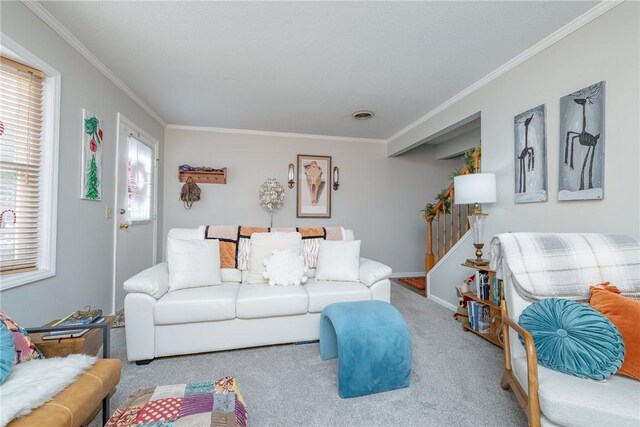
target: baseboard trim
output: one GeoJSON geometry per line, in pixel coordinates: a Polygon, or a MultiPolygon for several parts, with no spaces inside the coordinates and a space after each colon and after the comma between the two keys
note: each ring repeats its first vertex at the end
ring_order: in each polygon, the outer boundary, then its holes
{"type": "Polygon", "coordinates": [[[457,311],[457,307],[450,303],[438,297],[428,294],[427,299],[432,301],[437,304],[442,306],[452,311],[452,312],[456,312],[457,311]]]}
{"type": "Polygon", "coordinates": [[[426,272],[422,271],[420,272],[403,272],[393,273],[390,277],[390,278],[395,279],[405,278],[414,277],[424,277],[426,272]]]}

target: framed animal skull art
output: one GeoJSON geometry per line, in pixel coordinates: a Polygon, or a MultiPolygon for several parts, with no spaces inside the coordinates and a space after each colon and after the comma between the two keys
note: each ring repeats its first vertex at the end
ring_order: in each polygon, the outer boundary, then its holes
{"type": "Polygon", "coordinates": [[[297,218],[331,218],[331,156],[303,155],[297,155],[298,173],[297,204],[297,218]]]}
{"type": "Polygon", "coordinates": [[[559,187],[558,200],[584,200],[603,199],[604,195],[605,125],[605,82],[603,81],[562,97],[560,101],[560,160],[559,187]]]}

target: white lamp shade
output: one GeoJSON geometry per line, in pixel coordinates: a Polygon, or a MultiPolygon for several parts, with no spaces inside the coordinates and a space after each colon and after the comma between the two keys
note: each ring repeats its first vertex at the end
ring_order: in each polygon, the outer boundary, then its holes
{"type": "Polygon", "coordinates": [[[478,173],[474,174],[462,175],[454,177],[454,204],[460,204],[491,203],[496,203],[496,184],[495,175],[491,173],[478,173]]]}

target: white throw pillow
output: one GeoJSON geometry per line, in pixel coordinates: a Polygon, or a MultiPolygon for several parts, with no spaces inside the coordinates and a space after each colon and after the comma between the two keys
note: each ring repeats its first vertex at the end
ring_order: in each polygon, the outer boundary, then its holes
{"type": "Polygon", "coordinates": [[[207,286],[218,285],[222,284],[221,277],[219,245],[219,240],[210,239],[196,240],[183,240],[168,238],[169,291],[174,291],[180,289],[207,286]]]}
{"type": "Polygon", "coordinates": [[[263,262],[266,270],[263,274],[263,278],[268,279],[270,286],[278,285],[286,287],[290,285],[297,286],[306,282],[308,278],[304,275],[308,268],[304,264],[304,257],[299,255],[294,254],[291,250],[280,251],[276,250],[271,256],[264,259],[263,262]]]}
{"type": "Polygon", "coordinates": [[[250,248],[249,270],[246,276],[246,283],[254,284],[257,283],[267,283],[267,280],[262,276],[265,271],[265,267],[263,263],[264,259],[270,257],[275,250],[290,250],[296,255],[301,255],[302,249],[302,241],[301,234],[296,232],[274,232],[270,233],[253,233],[250,238],[251,250],[250,248]]]}
{"type": "Polygon", "coordinates": [[[359,263],[361,240],[349,241],[333,241],[323,240],[320,245],[315,277],[316,280],[337,281],[359,281],[359,263]]]}

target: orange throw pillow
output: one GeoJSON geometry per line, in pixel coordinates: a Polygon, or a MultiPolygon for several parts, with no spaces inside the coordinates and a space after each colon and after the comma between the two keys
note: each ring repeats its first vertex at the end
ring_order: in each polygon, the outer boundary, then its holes
{"type": "Polygon", "coordinates": [[[640,329],[638,326],[638,319],[640,319],[640,300],[636,300],[620,295],[620,291],[614,286],[605,283],[605,284],[590,287],[590,305],[610,320],[617,328],[622,336],[625,346],[626,351],[624,360],[620,369],[617,373],[640,381],[640,329]]]}

